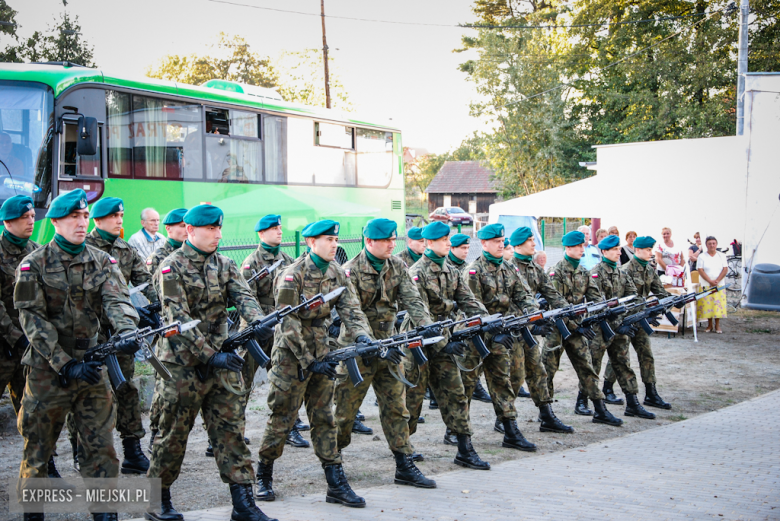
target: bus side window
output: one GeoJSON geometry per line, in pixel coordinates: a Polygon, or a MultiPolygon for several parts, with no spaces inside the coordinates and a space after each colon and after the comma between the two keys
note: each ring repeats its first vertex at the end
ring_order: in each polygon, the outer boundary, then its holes
{"type": "Polygon", "coordinates": [[[225,183],[259,183],[263,181],[263,151],[262,142],[259,138],[260,134],[258,114],[246,111],[206,108],[206,114],[207,128],[211,128],[206,137],[207,165],[210,167],[207,173],[207,180],[225,183]],[[224,126],[229,123],[229,127],[224,126]]]}

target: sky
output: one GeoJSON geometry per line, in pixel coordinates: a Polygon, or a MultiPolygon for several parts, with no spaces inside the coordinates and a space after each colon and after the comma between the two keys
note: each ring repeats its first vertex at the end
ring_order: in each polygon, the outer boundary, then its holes
{"type": "MultiPolygon", "coordinates": [[[[469,116],[469,103],[478,98],[474,87],[457,66],[474,53],[452,53],[461,46],[461,36],[475,31],[456,27],[419,26],[326,18],[327,41],[335,60],[335,68],[358,113],[382,115],[403,131],[403,145],[442,153],[454,148],[475,131],[486,129],[485,123],[469,116]]],[[[102,68],[129,75],[142,75],[165,55],[205,53],[221,32],[242,36],[249,43],[251,51],[274,58],[284,50],[322,49],[322,35],[319,0],[229,0],[261,7],[318,14],[310,16],[249,8],[203,0],[134,0],[126,2],[111,0],[69,0],[66,8],[60,0],[7,0],[16,11],[20,36],[29,36],[33,31],[47,29],[64,9],[78,16],[84,38],[95,50],[95,62],[102,68]]],[[[475,21],[470,0],[325,0],[326,15],[391,21],[456,25],[475,21]]]]}

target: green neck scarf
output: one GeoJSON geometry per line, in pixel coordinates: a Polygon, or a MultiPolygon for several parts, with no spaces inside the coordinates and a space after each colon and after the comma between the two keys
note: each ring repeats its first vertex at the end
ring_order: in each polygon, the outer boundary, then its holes
{"type": "Polygon", "coordinates": [[[181,241],[177,241],[173,239],[169,238],[168,237],[167,241],[169,245],[176,249],[182,248],[181,247],[183,243],[181,241]]]}
{"type": "Polygon", "coordinates": [[[449,252],[448,255],[448,259],[456,265],[459,266],[464,265],[465,261],[458,258],[451,252],[449,252]]]}
{"type": "Polygon", "coordinates": [[[118,237],[118,235],[114,235],[107,232],[101,229],[97,228],[95,228],[95,229],[100,237],[104,240],[108,242],[113,243],[118,237]]]}
{"type": "Polygon", "coordinates": [[[496,257],[492,255],[488,252],[483,250],[483,254],[486,259],[490,262],[496,265],[500,266],[503,262],[503,257],[496,257]]]}
{"type": "Polygon", "coordinates": [[[439,256],[430,249],[426,249],[424,253],[424,255],[430,259],[435,263],[441,267],[443,267],[443,262],[444,264],[445,257],[443,257],[439,256]]]}
{"type": "Polygon", "coordinates": [[[274,255],[274,257],[278,255],[280,250],[280,246],[273,247],[261,241],[261,247],[266,251],[274,255]]]}
{"type": "Polygon", "coordinates": [[[327,270],[329,266],[330,262],[324,260],[313,252],[310,252],[309,255],[311,259],[324,275],[327,270]]]}
{"type": "Polygon", "coordinates": [[[607,257],[602,257],[602,262],[611,268],[614,269],[617,267],[617,263],[606,258],[607,257]]]}
{"type": "Polygon", "coordinates": [[[646,267],[649,261],[646,261],[641,259],[635,255],[634,256],[633,258],[643,267],[646,267]]]}
{"type": "Polygon", "coordinates": [[[66,240],[65,238],[58,234],[55,233],[54,240],[61,249],[74,257],[79,254],[84,250],[86,246],[86,242],[82,242],[81,244],[74,244],[66,240]]]}
{"type": "Polygon", "coordinates": [[[514,258],[523,263],[527,264],[531,262],[533,257],[533,256],[526,255],[522,255],[515,252],[514,255],[513,253],[514,258]]]}
{"type": "Polygon", "coordinates": [[[569,256],[564,254],[564,257],[569,264],[574,268],[577,269],[580,263],[580,259],[575,260],[570,257],[569,256]]]}
{"type": "Polygon", "coordinates": [[[4,230],[3,235],[8,241],[17,246],[21,248],[25,248],[29,240],[30,239],[23,239],[16,236],[12,234],[6,230],[4,230]]]}
{"type": "Polygon", "coordinates": [[[415,262],[416,262],[423,256],[414,252],[414,251],[407,247],[407,250],[410,256],[413,260],[415,262]]]}
{"type": "Polygon", "coordinates": [[[207,257],[212,254],[201,250],[197,248],[188,240],[185,240],[186,244],[196,252],[202,256],[207,257]]]}
{"type": "Polygon", "coordinates": [[[378,273],[382,271],[386,261],[378,258],[373,255],[366,249],[366,256],[368,261],[371,265],[378,273]]]}

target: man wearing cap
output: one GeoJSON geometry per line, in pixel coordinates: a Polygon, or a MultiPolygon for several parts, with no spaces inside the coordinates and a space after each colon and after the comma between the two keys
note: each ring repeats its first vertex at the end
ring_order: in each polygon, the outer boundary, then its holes
{"type": "MultiPolygon", "coordinates": [[[[163,220],[163,224],[165,227],[167,238],[162,246],[148,256],[146,260],[146,267],[152,277],[153,284],[155,281],[154,275],[161,262],[173,252],[181,247],[183,243],[187,238],[186,225],[183,220],[184,216],[188,210],[185,208],[179,208],[170,211],[163,220]]],[[[155,288],[159,294],[160,288],[155,288]]]]}
{"type": "MultiPolygon", "coordinates": [[[[170,488],[180,473],[189,434],[200,411],[215,453],[215,459],[223,482],[229,484],[233,507],[231,519],[235,521],[264,521],[269,519],[255,504],[252,486],[255,480],[250,451],[244,440],[245,416],[241,397],[227,390],[221,381],[226,372],[240,373],[245,361],[236,353],[220,351],[228,335],[227,308],[233,304],[243,319],[251,323],[265,316],[233,261],[217,252],[224,215],[221,209],[205,204],[190,209],[184,216],[187,238],[182,246],[165,259],[155,274],[163,303],[163,312],[166,322],[180,321],[183,325],[199,319],[198,326],[174,337],[164,338],[158,348],[158,357],[172,375],[172,380],[160,380],[159,391],[161,402],[158,435],[154,443],[148,477],[161,479],[162,499],[160,510],[146,514],[148,519],[160,521],[182,520],[182,516],[173,507],[170,488]]],[[[255,329],[255,337],[261,345],[272,338],[273,329],[269,327],[255,329]]]]}
{"type": "MultiPolygon", "coordinates": [[[[593,422],[617,426],[622,425],[622,420],[615,417],[608,411],[604,403],[604,396],[598,386],[598,375],[593,368],[588,345],[588,341],[596,336],[590,328],[581,327],[581,319],[567,319],[567,326],[572,335],[564,342],[556,328],[548,338],[543,360],[547,374],[547,381],[550,397],[554,396],[553,380],[559,366],[562,353],[565,350],[578,376],[580,382],[584,383],[587,394],[580,392],[577,398],[575,413],[583,415],[593,415],[593,422]],[[587,395],[593,400],[595,413],[587,409],[587,395]]],[[[553,285],[566,302],[550,302],[551,307],[581,304],[586,299],[590,302],[598,302],[603,300],[600,292],[590,275],[579,263],[584,253],[585,235],[577,230],[565,234],[561,241],[565,249],[564,258],[556,264],[550,273],[553,285]]]]}
{"type": "MultiPolygon", "coordinates": [[[[282,220],[280,215],[270,214],[260,219],[255,226],[255,230],[260,240],[258,248],[247,257],[241,264],[241,271],[245,280],[250,280],[256,272],[279,261],[283,261],[270,276],[254,280],[249,285],[250,289],[257,299],[264,313],[268,314],[275,310],[274,294],[273,289],[282,271],[293,262],[292,257],[281,250],[282,234],[282,220]]],[[[310,447],[309,442],[302,437],[299,431],[308,430],[309,427],[298,418],[287,436],[286,443],[294,447],[303,448],[310,447]]],[[[253,381],[257,366],[252,356],[248,356],[244,367],[244,377],[246,381],[253,381]]],[[[269,342],[263,348],[267,355],[271,355],[271,348],[273,344],[269,342]]],[[[246,395],[244,402],[248,403],[249,395],[246,395]]]]}
{"type": "Polygon", "coordinates": [[[418,227],[412,227],[407,230],[407,248],[395,256],[400,258],[410,267],[420,259],[425,249],[425,243],[422,234],[422,228],[418,227]]]}
{"type": "MultiPolygon", "coordinates": [[[[653,247],[656,241],[652,237],[637,237],[634,241],[634,257],[620,269],[631,278],[635,286],[637,295],[642,298],[647,298],[651,293],[661,299],[670,295],[664,288],[657,273],[649,264],[653,256],[653,247]]],[[[646,389],[646,394],[643,405],[669,410],[672,406],[661,398],[657,393],[654,359],[651,348],[650,336],[639,327],[631,341],[637,355],[640,367],[640,375],[646,389]]],[[[608,363],[605,373],[605,387],[611,390],[617,377],[611,363],[608,363]]]]}
{"type": "Polygon", "coordinates": [[[329,352],[328,329],[331,322],[331,309],[335,307],[342,321],[343,335],[358,342],[370,342],[370,326],[343,268],[333,261],[338,247],[339,223],[330,219],[309,224],[302,233],[311,252],[299,258],[282,273],[274,290],[278,307],[299,305],[302,296],[307,299],[321,293],[325,295],[340,288],[345,288],[341,294],[318,307],[288,315],[276,330],[269,379],[268,407],[271,411],[259,452],[258,475],[258,496],[267,501],[272,501],[276,498],[272,486],[274,461],[282,455],[287,434],[294,424],[300,406],[304,403],[311,427],[314,452],[322,464],[328,486],[326,502],[343,504],[350,507],[365,507],[365,500],[353,492],[344,473],[337,438],[338,433],[332,409],[335,383],[338,364],[320,361],[329,352]]]}
{"type": "MultiPolygon", "coordinates": [[[[107,371],[101,369],[101,362],[82,362],[85,351],[97,345],[101,320],[107,322],[114,331],[121,334],[135,330],[138,316],[130,301],[128,289],[116,259],[85,243],[89,221],[86,193],[78,188],[52,200],[47,215],[56,232],[53,240],[26,256],[17,267],[14,300],[22,330],[31,343],[21,362],[27,367],[28,377],[19,413],[18,427],[25,440],[19,479],[47,477],[47,465],[68,413],[72,413],[74,426],[83,448],[81,474],[83,478],[117,478],[118,460],[114,449],[112,431],[116,418],[107,371]]],[[[131,357],[140,347],[133,338],[117,344],[120,351],[131,357]]],[[[95,520],[116,520],[116,514],[92,514],[95,520]]],[[[26,519],[43,519],[43,514],[25,514],[26,519]]]]}
{"type": "MultiPolygon", "coordinates": [[[[375,339],[385,339],[393,336],[398,302],[406,309],[413,325],[428,326],[431,321],[415,285],[409,277],[407,268],[402,260],[392,255],[395,243],[397,225],[393,220],[378,218],[367,222],[363,233],[366,238],[365,249],[354,258],[343,265],[348,281],[359,299],[375,339]]],[[[395,483],[423,488],[436,488],[435,481],[426,478],[415,465],[411,458],[413,452],[409,440],[409,415],[405,401],[405,386],[392,372],[404,374],[401,363],[403,355],[399,349],[391,348],[384,358],[374,357],[368,361],[358,358],[357,363],[364,380],[356,388],[348,378],[336,386],[336,421],[338,429],[338,447],[341,451],[351,443],[352,421],[371,384],[376,394],[383,431],[396,462],[395,483]]],[[[343,328],[339,340],[341,345],[348,345],[353,341],[343,328]]],[[[436,336],[440,330],[431,327],[428,336],[436,336]]]]}
{"type": "MultiPolygon", "coordinates": [[[[465,355],[466,344],[449,340],[449,330],[442,332],[446,339],[438,344],[425,348],[429,362],[421,372],[418,385],[407,390],[407,408],[410,414],[410,434],[416,432],[425,390],[429,382],[439,404],[443,419],[450,431],[456,434],[458,451],[454,461],[458,465],[479,470],[490,470],[490,465],[479,457],[471,443],[472,430],[469,419],[469,402],[466,396],[460,370],[452,357],[465,355]]],[[[457,310],[463,311],[467,316],[488,314],[486,308],[476,299],[458,271],[446,262],[450,249],[449,226],[440,222],[433,222],[423,229],[422,235],[426,242],[426,249],[423,256],[410,270],[410,276],[417,286],[423,301],[435,321],[455,319],[457,310]]]]}
{"type": "MultiPolygon", "coordinates": [[[[610,325],[616,334],[607,342],[599,331],[589,344],[592,363],[597,375],[601,373],[601,365],[604,353],[608,353],[609,360],[616,371],[621,388],[626,395],[627,406],[625,412],[625,416],[634,416],[647,419],[654,419],[655,415],[645,410],[639,403],[637,399],[638,388],[635,374],[630,366],[629,349],[630,337],[634,335],[633,328],[629,326],[619,327],[625,314],[610,319],[610,325]]],[[[598,247],[602,253],[602,261],[590,270],[591,277],[605,299],[620,298],[636,294],[636,288],[630,276],[617,267],[621,252],[619,236],[608,235],[599,242],[598,247]]],[[[587,392],[580,383],[580,392],[587,396],[587,392]]],[[[606,397],[608,389],[606,382],[602,390],[606,397]]]]}

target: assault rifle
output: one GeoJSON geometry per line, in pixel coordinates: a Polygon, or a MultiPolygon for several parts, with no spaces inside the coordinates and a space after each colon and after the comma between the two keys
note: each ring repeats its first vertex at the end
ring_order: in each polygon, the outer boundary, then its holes
{"type": "Polygon", "coordinates": [[[475,316],[459,322],[465,322],[467,327],[464,329],[451,332],[451,341],[471,341],[475,347],[481,359],[486,358],[490,353],[482,337],[482,333],[490,326],[496,323],[501,323],[503,326],[503,316],[500,314],[496,314],[486,317],[475,316]]]}
{"type": "Polygon", "coordinates": [[[508,331],[514,338],[522,337],[523,341],[530,347],[535,347],[538,343],[533,335],[530,331],[528,326],[537,321],[544,321],[544,314],[541,310],[531,313],[526,313],[521,316],[510,315],[503,317],[503,323],[505,331],[508,331]]]}
{"type": "Polygon", "coordinates": [[[281,265],[284,259],[280,259],[280,260],[270,265],[263,267],[260,271],[252,270],[253,276],[246,280],[248,285],[256,280],[261,280],[265,278],[269,275],[281,265]]]}
{"type": "Polygon", "coordinates": [[[689,303],[700,299],[724,289],[730,285],[723,286],[713,286],[698,293],[694,292],[683,295],[671,295],[662,299],[658,299],[643,310],[622,320],[621,327],[625,325],[633,326],[637,324],[649,335],[653,334],[653,330],[650,323],[655,321],[660,315],[664,315],[674,327],[679,323],[671,312],[672,308],[682,308],[689,303]]]}
{"type": "Polygon", "coordinates": [[[569,319],[581,316],[587,313],[586,305],[580,304],[578,305],[572,305],[562,308],[553,309],[543,312],[543,320],[554,323],[561,337],[562,341],[564,341],[571,337],[572,334],[567,327],[565,323],[565,319],[569,319]]]}
{"type": "Polygon", "coordinates": [[[631,295],[620,299],[614,298],[598,304],[605,304],[595,311],[582,321],[582,327],[591,328],[598,324],[601,330],[603,339],[608,342],[616,335],[608,322],[615,319],[627,311],[626,303],[635,299],[637,295],[631,295]]]}
{"type": "MultiPolygon", "coordinates": [[[[161,302],[153,303],[146,306],[135,307],[139,317],[139,327],[144,328],[144,327],[157,328],[162,327],[163,323],[159,315],[162,309],[161,302]]],[[[128,289],[131,296],[144,290],[150,283],[146,282],[128,289]]]]}
{"type": "MultiPolygon", "coordinates": [[[[430,337],[431,331],[437,335],[444,329],[450,329],[462,324],[466,324],[473,325],[479,323],[480,319],[477,315],[456,321],[449,319],[435,322],[426,326],[419,326],[407,332],[391,337],[397,339],[403,336],[415,336],[430,337]]],[[[415,347],[409,346],[417,365],[422,366],[427,363],[427,359],[422,351],[421,346],[415,347]]]]}

